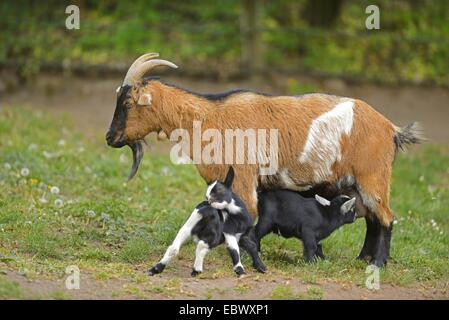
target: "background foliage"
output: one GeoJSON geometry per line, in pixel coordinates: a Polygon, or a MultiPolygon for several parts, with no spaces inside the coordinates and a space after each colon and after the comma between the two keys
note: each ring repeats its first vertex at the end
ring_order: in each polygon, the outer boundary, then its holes
{"type": "Polygon", "coordinates": [[[407,82],[449,85],[449,2],[442,0],[383,0],[371,1],[363,0],[313,1],[309,0],[249,1],[229,0],[225,1],[165,0],[106,1],[96,0],[65,1],[44,1],[7,0],[0,3],[0,66],[13,67],[24,78],[37,74],[41,69],[122,69],[139,53],[150,51],[160,52],[163,56],[182,65],[186,72],[227,76],[238,74],[243,70],[242,47],[246,38],[242,25],[244,3],[254,2],[257,8],[260,49],[257,55],[261,62],[261,71],[304,72],[391,83],[407,82]],[[72,2],[79,5],[81,13],[81,29],[74,31],[65,29],[65,7],[72,2]],[[371,31],[365,29],[365,7],[371,4],[379,5],[381,15],[381,30],[371,31]]]}

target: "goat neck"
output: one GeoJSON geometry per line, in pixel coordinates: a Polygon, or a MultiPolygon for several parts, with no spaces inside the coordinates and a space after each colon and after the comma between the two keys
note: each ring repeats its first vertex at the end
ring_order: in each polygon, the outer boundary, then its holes
{"type": "Polygon", "coordinates": [[[192,133],[193,121],[202,121],[211,109],[215,108],[215,104],[202,97],[186,91],[182,89],[158,82],[153,84],[153,86],[160,86],[159,90],[155,91],[159,93],[159,101],[161,109],[160,120],[160,124],[163,130],[167,133],[180,128],[185,129],[192,133]]]}

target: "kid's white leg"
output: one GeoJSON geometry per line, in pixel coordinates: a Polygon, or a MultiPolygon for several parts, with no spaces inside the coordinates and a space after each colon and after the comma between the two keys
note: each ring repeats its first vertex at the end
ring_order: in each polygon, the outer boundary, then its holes
{"type": "Polygon", "coordinates": [[[209,245],[205,242],[202,240],[200,240],[197,245],[196,249],[196,253],[194,265],[191,275],[195,276],[203,271],[203,266],[204,258],[209,251],[209,245]]]}
{"type": "Polygon", "coordinates": [[[188,219],[178,232],[173,242],[167,249],[163,257],[158,264],[149,270],[149,273],[152,275],[162,272],[167,264],[169,263],[171,259],[179,254],[179,251],[182,244],[190,238],[192,230],[197,223],[201,220],[202,216],[196,208],[192,213],[188,219]]]}
{"type": "Polygon", "coordinates": [[[228,234],[224,233],[225,240],[227,245],[227,248],[232,260],[233,264],[233,268],[237,275],[241,275],[245,273],[243,266],[241,263],[240,258],[240,254],[239,250],[238,241],[235,235],[228,234]]]}

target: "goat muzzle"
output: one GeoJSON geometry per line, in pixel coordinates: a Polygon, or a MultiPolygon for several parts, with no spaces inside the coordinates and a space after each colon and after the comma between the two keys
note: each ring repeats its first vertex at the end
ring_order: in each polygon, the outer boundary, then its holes
{"type": "Polygon", "coordinates": [[[123,135],[118,136],[118,137],[114,135],[109,131],[106,135],[106,139],[107,143],[110,147],[116,148],[120,148],[126,145],[123,135]]]}

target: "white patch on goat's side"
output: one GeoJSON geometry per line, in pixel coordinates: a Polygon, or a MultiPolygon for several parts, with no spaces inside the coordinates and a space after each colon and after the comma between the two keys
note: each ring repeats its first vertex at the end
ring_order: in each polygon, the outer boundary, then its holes
{"type": "Polygon", "coordinates": [[[325,206],[330,206],[330,201],[322,197],[317,194],[315,196],[316,201],[322,205],[325,206]]]}
{"type": "Polygon", "coordinates": [[[338,104],[331,110],[321,115],[312,121],[303,151],[299,157],[299,162],[309,164],[314,171],[314,182],[322,182],[332,174],[331,168],[334,163],[341,160],[341,147],[340,142],[342,135],[350,135],[353,124],[354,110],[353,112],[354,103],[351,99],[338,104]]]}
{"type": "Polygon", "coordinates": [[[198,211],[198,209],[194,209],[194,210],[186,222],[181,228],[178,232],[171,246],[169,246],[160,262],[166,266],[170,260],[174,257],[178,255],[180,248],[184,242],[190,238],[193,227],[202,219],[202,215],[198,211]]]}
{"type": "Polygon", "coordinates": [[[120,91],[121,87],[120,85],[118,88],[117,86],[116,93],[118,93],[120,91]]]}
{"type": "Polygon", "coordinates": [[[209,185],[206,191],[206,198],[208,199],[210,198],[210,194],[212,190],[215,186],[217,183],[217,181],[214,181],[213,183],[209,185]]]}

